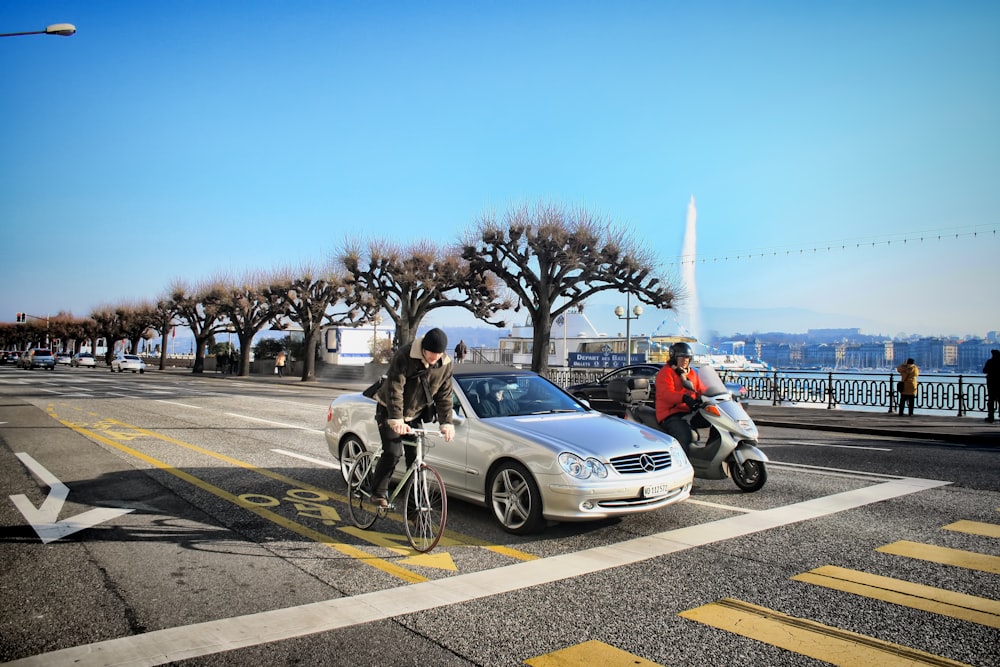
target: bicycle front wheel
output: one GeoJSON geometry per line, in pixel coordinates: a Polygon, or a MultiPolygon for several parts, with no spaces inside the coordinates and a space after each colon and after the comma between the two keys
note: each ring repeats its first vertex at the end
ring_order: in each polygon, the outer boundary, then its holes
{"type": "Polygon", "coordinates": [[[368,529],[378,518],[378,506],[372,503],[371,499],[374,485],[375,461],[372,452],[365,452],[357,457],[352,464],[348,473],[348,485],[349,509],[352,520],[359,528],[368,529]]]}
{"type": "Polygon", "coordinates": [[[438,543],[444,531],[447,517],[447,501],[444,485],[438,473],[432,468],[425,464],[416,470],[409,480],[405,495],[406,501],[403,507],[403,516],[406,533],[410,543],[416,551],[427,552],[433,549],[438,543]]]}

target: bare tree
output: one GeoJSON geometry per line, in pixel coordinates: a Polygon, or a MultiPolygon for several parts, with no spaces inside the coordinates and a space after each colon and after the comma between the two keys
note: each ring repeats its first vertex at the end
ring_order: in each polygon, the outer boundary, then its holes
{"type": "Polygon", "coordinates": [[[220,313],[228,320],[226,331],[232,326],[232,331],[237,334],[240,346],[239,376],[249,376],[251,346],[253,338],[266,324],[276,321],[288,311],[282,302],[273,302],[267,298],[268,286],[282,282],[281,278],[275,279],[262,273],[249,273],[237,279],[220,278],[217,282],[221,285],[218,296],[220,313]]]}
{"type": "Polygon", "coordinates": [[[277,313],[285,312],[290,320],[300,325],[303,331],[304,343],[302,381],[315,380],[315,357],[320,334],[324,324],[328,323],[336,325],[357,320],[359,312],[354,307],[355,302],[353,288],[347,284],[344,277],[328,265],[317,268],[306,265],[297,270],[287,269],[277,271],[264,293],[277,313]],[[328,313],[331,306],[342,302],[347,310],[338,314],[328,313]]]}
{"type": "Polygon", "coordinates": [[[120,337],[121,331],[121,323],[117,311],[117,307],[109,305],[100,305],[91,312],[90,317],[95,323],[95,331],[93,353],[97,359],[97,339],[103,337],[106,343],[105,361],[109,366],[114,352],[114,341],[120,337]]]}
{"type": "Polygon", "coordinates": [[[138,354],[139,343],[140,339],[146,338],[149,329],[156,326],[157,321],[156,306],[148,301],[126,301],[119,304],[116,308],[121,336],[129,342],[129,349],[132,354],[138,354]]]}
{"type": "Polygon", "coordinates": [[[204,373],[205,345],[219,332],[225,330],[224,318],[220,312],[221,286],[216,282],[206,282],[191,290],[183,281],[177,280],[170,289],[170,298],[178,318],[191,330],[195,340],[195,358],[192,373],[204,373]]]}
{"type": "Polygon", "coordinates": [[[168,338],[171,334],[173,329],[176,324],[175,320],[177,313],[175,305],[169,294],[159,298],[156,303],[154,313],[154,323],[151,327],[160,333],[161,339],[161,344],[159,364],[158,368],[162,371],[166,368],[166,361],[168,353],[168,338]]]}
{"type": "Polygon", "coordinates": [[[500,327],[505,326],[504,321],[489,321],[497,314],[512,307],[512,301],[498,294],[500,282],[487,271],[478,271],[460,256],[461,249],[438,246],[428,241],[420,241],[405,247],[386,240],[371,240],[365,253],[358,242],[348,242],[338,260],[348,272],[348,280],[364,298],[374,300],[377,310],[384,310],[395,323],[397,343],[404,343],[414,338],[419,324],[426,314],[435,308],[452,307],[464,308],[486,323],[500,327]]]}
{"type": "Polygon", "coordinates": [[[555,205],[539,205],[533,208],[522,206],[509,210],[501,220],[493,212],[480,216],[476,230],[468,233],[463,244],[462,255],[478,273],[491,272],[500,278],[520,301],[516,309],[526,308],[533,325],[532,370],[543,374],[547,369],[552,320],[597,293],[605,290],[628,291],[640,301],[665,310],[673,306],[675,291],[653,274],[654,258],[650,251],[629,238],[625,231],[582,209],[567,211],[555,205]]]}

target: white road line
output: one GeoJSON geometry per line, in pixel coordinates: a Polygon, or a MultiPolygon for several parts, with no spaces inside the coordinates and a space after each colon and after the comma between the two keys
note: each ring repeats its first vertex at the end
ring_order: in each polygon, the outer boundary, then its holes
{"type": "Polygon", "coordinates": [[[817,474],[821,474],[870,480],[892,480],[905,479],[900,476],[854,470],[834,468],[776,461],[770,461],[769,465],[794,469],[798,469],[817,474]]]}
{"type": "Polygon", "coordinates": [[[319,433],[323,433],[324,429],[316,429],[264,419],[246,416],[235,413],[227,413],[225,415],[238,418],[261,422],[293,429],[315,432],[319,433]]]}
{"type": "Polygon", "coordinates": [[[719,503],[698,500],[689,497],[689,499],[685,501],[685,504],[695,504],[730,511],[749,513],[756,511],[748,508],[744,508],[726,505],[719,503]]]}
{"type": "Polygon", "coordinates": [[[178,406],[193,409],[203,409],[203,407],[199,406],[181,403],[180,402],[163,399],[155,399],[159,402],[178,406]]]}
{"type": "Polygon", "coordinates": [[[855,450],[887,451],[894,451],[893,448],[883,447],[873,447],[849,445],[842,445],[827,443],[796,441],[779,441],[775,442],[769,441],[761,444],[768,447],[787,445],[838,448],[843,448],[855,450]]]}
{"type": "Polygon", "coordinates": [[[339,462],[333,462],[312,457],[280,449],[272,449],[271,451],[287,456],[313,463],[326,467],[334,468],[339,470],[340,468],[339,462]]]}
{"type": "Polygon", "coordinates": [[[577,577],[787,525],[802,522],[950,484],[951,482],[910,478],[903,478],[833,495],[585,550],[371,593],[167,629],[55,651],[8,663],[12,666],[73,665],[77,667],[104,665],[155,665],[345,628],[577,577]]]}

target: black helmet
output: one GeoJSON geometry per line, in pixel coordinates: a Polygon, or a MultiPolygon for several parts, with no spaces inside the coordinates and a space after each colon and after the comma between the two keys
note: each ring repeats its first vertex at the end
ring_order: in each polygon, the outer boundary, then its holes
{"type": "Polygon", "coordinates": [[[670,358],[673,360],[682,357],[693,358],[693,352],[691,346],[685,342],[678,342],[671,345],[670,350],[670,358]]]}

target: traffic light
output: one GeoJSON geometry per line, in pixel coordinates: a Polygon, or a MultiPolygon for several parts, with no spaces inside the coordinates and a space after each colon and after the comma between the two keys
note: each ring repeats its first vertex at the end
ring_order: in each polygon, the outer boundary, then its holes
{"type": "Polygon", "coordinates": [[[19,323],[25,322],[25,313],[19,312],[17,313],[16,314],[16,322],[19,323]]]}

